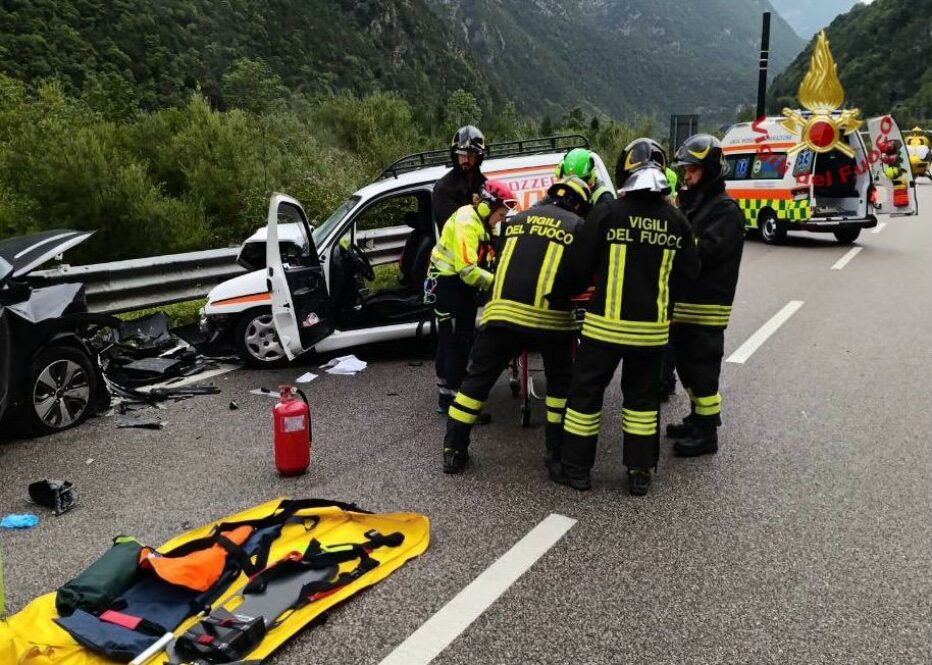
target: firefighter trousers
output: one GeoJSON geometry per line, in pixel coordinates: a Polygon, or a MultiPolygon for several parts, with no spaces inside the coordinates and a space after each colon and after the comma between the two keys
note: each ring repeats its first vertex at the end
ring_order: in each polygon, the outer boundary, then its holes
{"type": "Polygon", "coordinates": [[[547,422],[545,432],[548,451],[558,451],[562,434],[563,419],[571,377],[573,360],[574,333],[539,332],[529,328],[489,325],[481,330],[473,346],[465,379],[448,412],[447,432],[444,447],[465,451],[468,446],[471,429],[492,388],[511,359],[526,349],[537,349],[542,356],[547,386],[546,397],[547,422]]]}
{"type": "Polygon", "coordinates": [[[659,452],[659,391],[663,348],[648,349],[606,344],[584,338],[577,352],[564,422],[562,461],[567,466],[588,470],[594,465],[598,436],[602,420],[602,410],[605,391],[622,359],[621,387],[623,398],[621,418],[623,437],[623,464],[630,468],[656,468],[659,452]]]}
{"type": "Polygon", "coordinates": [[[470,351],[475,335],[477,311],[477,292],[457,277],[449,276],[437,277],[435,312],[437,319],[438,340],[435,359],[435,365],[438,391],[441,403],[452,401],[458,390],[465,374],[470,351]]]}
{"type": "Polygon", "coordinates": [[[676,369],[682,383],[690,396],[691,404],[691,413],[688,420],[701,427],[716,427],[721,425],[721,410],[722,398],[719,392],[719,385],[722,361],[724,353],[724,327],[679,323],[672,325],[672,334],[676,358],[676,369]]]}

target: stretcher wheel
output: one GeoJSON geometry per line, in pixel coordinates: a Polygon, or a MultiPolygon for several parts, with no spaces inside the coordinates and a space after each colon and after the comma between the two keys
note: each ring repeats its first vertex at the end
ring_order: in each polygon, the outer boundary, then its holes
{"type": "Polygon", "coordinates": [[[526,402],[523,402],[520,411],[520,423],[522,427],[529,427],[531,422],[531,415],[530,404],[526,402]]]}
{"type": "Polygon", "coordinates": [[[511,361],[509,368],[510,369],[509,386],[513,399],[519,397],[521,393],[521,385],[519,375],[518,359],[516,358],[511,361]]]}

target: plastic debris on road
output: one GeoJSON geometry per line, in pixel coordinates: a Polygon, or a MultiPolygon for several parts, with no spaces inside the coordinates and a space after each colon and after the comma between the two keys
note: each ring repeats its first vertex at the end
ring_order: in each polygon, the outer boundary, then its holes
{"type": "Polygon", "coordinates": [[[318,378],[318,375],[308,372],[297,378],[296,381],[298,383],[308,383],[318,378]]]}
{"type": "Polygon", "coordinates": [[[279,399],[279,391],[273,391],[267,388],[261,387],[249,391],[250,394],[262,396],[270,397],[274,399],[279,399]]]}

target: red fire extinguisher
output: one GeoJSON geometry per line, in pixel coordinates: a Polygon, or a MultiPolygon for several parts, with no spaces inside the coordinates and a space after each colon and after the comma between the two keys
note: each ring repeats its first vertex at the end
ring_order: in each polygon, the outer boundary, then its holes
{"type": "Polygon", "coordinates": [[[280,385],[280,400],[273,408],[275,463],[280,474],[284,476],[293,476],[303,474],[309,466],[311,442],[311,424],[309,406],[306,396],[302,391],[289,385],[280,385]],[[295,394],[300,395],[301,400],[296,399],[295,394]]]}

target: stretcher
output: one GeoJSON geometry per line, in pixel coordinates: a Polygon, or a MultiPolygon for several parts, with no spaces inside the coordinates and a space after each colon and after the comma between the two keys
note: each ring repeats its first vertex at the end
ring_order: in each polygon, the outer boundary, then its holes
{"type": "MultiPolygon", "coordinates": [[[[525,349],[509,362],[509,387],[513,398],[520,399],[519,412],[519,422],[522,427],[529,427],[531,423],[531,398],[541,401],[545,398],[537,394],[534,388],[533,379],[530,375],[528,351],[525,349]]],[[[593,290],[593,288],[572,299],[576,320],[578,324],[577,334],[574,338],[573,353],[574,359],[579,340],[578,330],[581,330],[582,321],[593,290]]]]}

